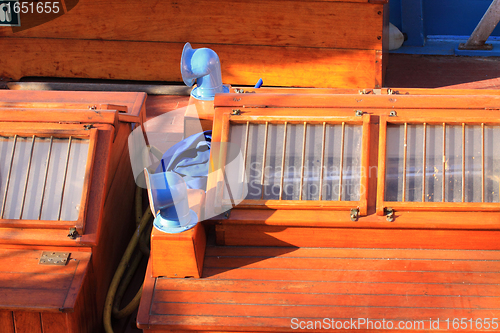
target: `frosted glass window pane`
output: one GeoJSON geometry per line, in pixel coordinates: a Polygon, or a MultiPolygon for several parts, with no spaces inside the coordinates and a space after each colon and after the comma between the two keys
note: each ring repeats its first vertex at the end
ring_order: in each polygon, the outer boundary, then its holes
{"type": "Polygon", "coordinates": [[[246,169],[248,173],[248,193],[246,199],[261,199],[262,193],[262,182],[261,184],[264,147],[265,129],[265,124],[250,124],[249,131],[247,156],[246,165],[246,169]]]}
{"type": "MultiPolygon", "coordinates": [[[[2,215],[4,219],[58,220],[66,162],[68,143],[70,139],[53,139],[50,161],[47,176],[47,184],[44,191],[44,181],[48,155],[50,147],[50,139],[38,137],[33,141],[32,137],[17,137],[9,184],[7,191],[5,210],[2,215]],[[32,159],[30,164],[30,154],[33,147],[32,159]],[[28,181],[26,184],[26,176],[29,171],[28,181]],[[43,211],[39,219],[40,209],[43,211]],[[42,195],[44,199],[42,204],[42,195]]],[[[89,144],[89,140],[73,139],[68,166],[68,170],[60,220],[77,220],[81,202],[89,144]]],[[[6,185],[14,141],[14,137],[1,137],[0,142],[0,172],[2,200],[6,185]]]]}
{"type": "Polygon", "coordinates": [[[67,176],[63,199],[60,219],[63,220],[73,221],[77,220],[79,215],[83,189],[86,165],[89,146],[88,140],[83,140],[73,139],[72,141],[68,164],[67,176]]]}
{"type": "Polygon", "coordinates": [[[283,146],[284,124],[268,124],[268,134],[266,154],[266,162],[264,174],[264,199],[273,200],[279,200],[280,190],[281,174],[283,154],[283,146]]]}
{"type": "Polygon", "coordinates": [[[404,149],[404,126],[396,125],[388,125],[387,128],[386,161],[386,173],[385,196],[385,201],[402,201],[403,182],[403,178],[402,176],[404,167],[403,163],[404,149]]]}
{"type": "Polygon", "coordinates": [[[304,128],[303,124],[287,124],[286,148],[285,157],[284,186],[282,200],[299,200],[299,193],[302,161],[303,139],[303,134],[304,128]]]}
{"type": "MultiPolygon", "coordinates": [[[[241,152],[242,159],[245,151],[246,124],[232,124],[230,128],[230,132],[229,137],[230,144],[224,147],[223,145],[222,149],[227,149],[226,166],[228,161],[233,161],[241,152]]],[[[231,188],[241,188],[236,186],[231,186],[231,184],[236,184],[243,181],[245,177],[243,175],[244,170],[244,165],[238,163],[238,169],[234,172],[241,178],[232,180],[234,179],[229,178],[228,180],[230,183],[231,188]]],[[[231,199],[227,190],[227,186],[223,186],[223,198],[229,200],[231,199]]],[[[237,199],[241,200],[242,195],[241,190],[236,193],[232,192],[233,200],[237,199]]],[[[230,177],[234,177],[232,173],[230,177]]]]}
{"type": "Polygon", "coordinates": [[[304,164],[304,175],[302,199],[305,200],[319,200],[319,186],[321,166],[322,142],[323,125],[317,125],[307,124],[306,135],[305,161],[304,164]]]}
{"type": "Polygon", "coordinates": [[[29,219],[38,220],[43,191],[43,184],[47,161],[47,157],[50,147],[50,138],[36,138],[34,148],[27,190],[26,200],[23,212],[22,219],[29,219]]]}
{"type": "Polygon", "coordinates": [[[500,126],[485,126],[485,202],[499,202],[500,172],[500,126]]]}
{"type": "Polygon", "coordinates": [[[68,139],[58,139],[54,138],[51,153],[46,186],[43,203],[41,219],[44,220],[58,220],[59,207],[61,199],[66,157],[68,146],[68,139]]]}
{"type": "MultiPolygon", "coordinates": [[[[5,188],[6,187],[8,174],[11,160],[12,148],[14,142],[13,138],[4,137],[0,137],[0,205],[2,204],[3,203],[5,188]]],[[[1,205],[0,210],[2,209],[1,205]]]]}
{"type": "Polygon", "coordinates": [[[454,126],[446,125],[446,145],[445,168],[445,202],[462,202],[462,126],[454,126]]]}
{"type": "Polygon", "coordinates": [[[322,200],[338,200],[340,191],[339,186],[341,150],[342,125],[326,125],[325,142],[325,157],[323,179],[323,185],[322,200]]]}
{"type": "Polygon", "coordinates": [[[442,125],[427,125],[426,134],[426,181],[425,202],[442,202],[442,197],[443,173],[442,171],[443,157],[443,129],[442,125]]]}
{"type": "Polygon", "coordinates": [[[423,174],[423,125],[407,125],[407,156],[406,179],[406,189],[405,200],[411,202],[416,201],[421,202],[422,200],[423,180],[422,182],[423,174]]]}
{"type": "MultiPolygon", "coordinates": [[[[342,201],[358,201],[360,198],[361,191],[365,191],[368,189],[362,189],[360,185],[361,177],[361,156],[362,134],[362,126],[356,125],[345,125],[344,152],[344,162],[342,176],[343,183],[342,190],[342,201]]],[[[367,170],[363,171],[367,173],[367,170]]]]}
{"type": "Polygon", "coordinates": [[[482,144],[481,133],[481,126],[465,126],[465,202],[482,202],[482,165],[481,148],[482,144]]]}
{"type": "MultiPolygon", "coordinates": [[[[25,184],[26,174],[28,170],[28,164],[30,155],[32,139],[24,137],[18,137],[15,147],[14,157],[8,190],[6,203],[3,218],[6,219],[19,219],[20,217],[23,194],[25,184]]],[[[12,137],[11,141],[15,141],[12,137]]],[[[10,163],[10,155],[8,159],[10,163]]]]}

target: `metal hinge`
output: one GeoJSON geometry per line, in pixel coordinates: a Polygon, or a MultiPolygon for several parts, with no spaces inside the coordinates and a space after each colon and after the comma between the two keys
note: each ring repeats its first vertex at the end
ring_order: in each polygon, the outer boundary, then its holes
{"type": "Polygon", "coordinates": [[[69,252],[61,252],[43,251],[39,263],[41,265],[58,265],[63,266],[67,264],[70,254],[69,252]]]}

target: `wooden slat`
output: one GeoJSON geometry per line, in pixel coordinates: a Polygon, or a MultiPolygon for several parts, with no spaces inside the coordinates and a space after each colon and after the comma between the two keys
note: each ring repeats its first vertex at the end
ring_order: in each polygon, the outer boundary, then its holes
{"type": "Polygon", "coordinates": [[[5,333],[15,333],[13,318],[13,312],[9,311],[0,311],[0,326],[5,333]]]}
{"type": "MultiPolygon", "coordinates": [[[[247,107],[252,107],[265,106],[269,108],[283,107],[308,108],[333,107],[370,108],[400,108],[423,109],[482,109],[499,110],[500,95],[478,95],[473,97],[465,95],[430,95],[425,97],[418,95],[371,95],[347,94],[335,95],[313,94],[281,94],[276,95],[270,94],[221,94],[216,97],[215,102],[216,107],[224,106],[233,107],[244,105],[247,107]]],[[[433,115],[437,118],[443,115],[433,115]]],[[[390,113],[386,110],[386,114],[390,113]]]]}
{"type": "MultiPolygon", "coordinates": [[[[384,261],[373,259],[357,259],[349,258],[350,262],[346,270],[351,271],[358,270],[377,271],[381,269],[396,271],[403,267],[409,271],[430,272],[456,271],[494,273],[500,271],[500,261],[476,262],[472,261],[440,260],[431,260],[419,259],[418,261],[402,259],[384,259],[384,261]]],[[[245,269],[269,269],[273,268],[294,269],[302,269],[307,265],[307,269],[337,271],[343,271],[343,269],[339,269],[346,258],[304,258],[302,261],[297,258],[279,258],[279,260],[272,260],[272,258],[262,257],[232,257],[234,256],[222,257],[217,257],[208,257],[205,261],[204,267],[207,269],[232,268],[245,267],[245,269]]]]}
{"type": "Polygon", "coordinates": [[[208,249],[203,279],[175,279],[157,278],[154,291],[150,291],[151,297],[148,324],[141,327],[156,330],[271,331],[294,331],[291,318],[322,321],[324,317],[336,320],[348,320],[352,318],[365,318],[395,322],[413,320],[423,321],[421,329],[430,329],[430,320],[441,319],[441,329],[447,329],[442,320],[449,318],[488,318],[500,316],[500,289],[497,266],[500,262],[500,251],[415,250],[327,248],[219,247],[211,245],[208,249]]]}
{"type": "Polygon", "coordinates": [[[302,246],[364,248],[424,248],[439,249],[500,250],[500,245],[497,240],[500,235],[500,231],[490,230],[440,230],[418,229],[368,229],[352,227],[332,228],[292,227],[254,225],[250,228],[244,225],[217,225],[216,229],[222,240],[221,244],[244,246],[302,246]]]}
{"type": "Polygon", "coordinates": [[[158,296],[167,294],[172,291],[197,291],[202,292],[206,291],[231,292],[235,293],[252,291],[264,293],[299,293],[322,294],[331,295],[335,294],[342,295],[346,294],[371,295],[400,295],[422,296],[426,295],[433,296],[453,296],[457,297],[461,296],[484,297],[500,297],[500,291],[497,285],[482,285],[476,288],[472,288],[468,285],[460,284],[447,285],[439,284],[423,284],[418,281],[407,283],[396,282],[392,284],[372,282],[356,282],[342,281],[335,283],[320,281],[276,281],[260,280],[257,275],[255,278],[249,281],[241,280],[236,281],[229,279],[227,280],[207,278],[198,280],[185,280],[179,279],[175,280],[161,279],[157,279],[156,287],[155,291],[158,296]]]}
{"type": "MultiPolygon", "coordinates": [[[[158,81],[182,81],[178,62],[184,43],[133,42],[90,40],[74,40],[69,43],[64,39],[35,38],[29,39],[9,37],[0,39],[0,47],[3,51],[2,64],[0,76],[17,80],[26,76],[97,78],[158,81]],[[31,57],[29,62],[17,55],[38,53],[36,57],[31,57]],[[157,68],[166,68],[171,70],[162,71],[157,68]],[[42,47],[46,51],[37,53],[42,47]]],[[[254,85],[265,74],[266,85],[279,86],[354,87],[370,87],[374,85],[374,78],[376,74],[375,51],[370,50],[329,49],[288,47],[282,49],[269,46],[242,46],[214,44],[210,46],[224,62],[222,62],[222,75],[224,83],[231,84],[254,85]],[[304,75],[297,76],[298,71],[304,75]],[[307,72],[302,71],[307,67],[307,72]]],[[[192,45],[196,48],[204,45],[192,45]]]]}
{"type": "MultiPolygon", "coordinates": [[[[257,0],[252,2],[228,0],[205,0],[202,4],[194,0],[156,2],[152,0],[145,0],[141,6],[132,6],[117,0],[104,2],[94,1],[80,3],[77,7],[48,24],[42,24],[29,29],[24,29],[5,27],[0,28],[0,37],[20,37],[97,40],[157,42],[170,43],[182,42],[237,45],[320,47],[345,49],[349,48],[382,50],[382,40],[377,38],[382,36],[383,4],[369,4],[365,1],[303,1],[257,0]],[[75,24],[75,22],[85,22],[92,23],[92,28],[85,24],[75,24]],[[332,21],[335,21],[335,29],[327,29],[332,21]],[[203,28],[192,29],[204,21],[203,28]],[[111,12],[115,13],[112,18],[104,14],[111,12]],[[145,17],[149,23],[143,25],[145,17]]],[[[46,15],[38,15],[29,21],[44,20],[46,15]]]]}
{"type": "Polygon", "coordinates": [[[15,333],[42,333],[41,320],[40,313],[36,312],[14,311],[14,315],[15,333]]]}
{"type": "Polygon", "coordinates": [[[63,108],[67,105],[69,109],[75,109],[82,105],[86,105],[87,112],[89,106],[95,106],[99,109],[104,109],[108,110],[107,105],[114,105],[125,106],[127,109],[127,113],[120,112],[118,117],[120,121],[125,121],[140,122],[141,117],[145,116],[145,112],[141,113],[141,110],[144,111],[143,106],[146,99],[146,94],[137,92],[79,92],[63,93],[59,91],[28,91],[0,90],[0,107],[11,107],[16,104],[21,103],[21,105],[32,107],[44,105],[48,107],[53,107],[59,105],[58,108],[63,108]]]}

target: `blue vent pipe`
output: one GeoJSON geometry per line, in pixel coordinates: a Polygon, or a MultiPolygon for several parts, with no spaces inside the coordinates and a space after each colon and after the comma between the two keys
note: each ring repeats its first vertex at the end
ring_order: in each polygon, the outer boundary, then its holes
{"type": "Polygon", "coordinates": [[[193,86],[196,79],[197,87],[192,90],[191,94],[194,98],[202,100],[213,100],[216,93],[228,93],[230,88],[222,83],[221,67],[218,55],[212,50],[208,48],[203,48],[193,49],[189,43],[186,43],[183,49],[181,60],[181,72],[184,83],[188,86],[193,86]]]}

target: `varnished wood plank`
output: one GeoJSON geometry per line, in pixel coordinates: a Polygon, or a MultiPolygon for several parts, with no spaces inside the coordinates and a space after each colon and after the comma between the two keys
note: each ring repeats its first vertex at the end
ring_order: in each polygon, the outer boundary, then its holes
{"type": "Polygon", "coordinates": [[[390,229],[334,228],[320,228],[269,226],[255,225],[250,228],[245,226],[231,225],[217,226],[215,227],[224,233],[224,245],[276,246],[297,246],[373,248],[405,248],[416,249],[420,248],[437,249],[500,250],[500,246],[496,240],[500,235],[500,231],[477,230],[444,230],[412,229],[390,229]]]}
{"type": "Polygon", "coordinates": [[[15,331],[13,319],[13,312],[11,311],[0,311],[0,326],[5,332],[6,333],[15,333],[15,331]]]}
{"type": "Polygon", "coordinates": [[[335,282],[329,281],[270,281],[261,279],[257,276],[250,280],[224,280],[208,277],[199,280],[167,279],[161,278],[157,279],[155,291],[159,296],[161,292],[180,291],[216,291],[221,293],[228,292],[248,292],[289,293],[334,294],[397,295],[424,296],[426,295],[456,297],[468,296],[475,297],[500,297],[500,288],[496,284],[486,285],[477,285],[473,287],[463,284],[428,284],[417,281],[406,283],[394,283],[359,282],[339,281],[335,282]]]}
{"type": "MultiPolygon", "coordinates": [[[[337,307],[333,309],[327,306],[284,306],[241,304],[237,306],[230,304],[212,304],[208,305],[202,304],[186,304],[154,303],[152,307],[153,314],[158,315],[177,315],[198,317],[205,316],[217,317],[229,313],[233,316],[225,320],[224,327],[231,326],[232,317],[244,317],[247,321],[250,327],[256,325],[248,319],[256,317],[266,317],[271,319],[284,318],[289,318],[288,327],[290,327],[290,318],[315,318],[321,320],[324,318],[359,318],[360,316],[365,318],[382,319],[410,318],[419,320],[439,317],[444,318],[491,318],[492,315],[498,316],[500,309],[496,308],[490,309],[481,309],[465,308],[461,309],[451,308],[446,308],[442,309],[432,308],[398,307],[399,306],[385,307],[371,307],[367,306],[349,307],[337,307]]],[[[204,329],[211,328],[217,328],[207,325],[204,329]]]]}
{"type": "Polygon", "coordinates": [[[24,105],[28,104],[37,105],[45,104],[49,106],[54,105],[68,105],[72,108],[76,108],[80,105],[86,105],[87,109],[95,105],[98,108],[103,108],[105,104],[124,105],[127,109],[127,113],[119,113],[119,117],[120,121],[130,121],[135,122],[139,120],[139,116],[143,110],[142,105],[146,99],[146,93],[130,92],[79,92],[63,93],[59,91],[32,91],[0,90],[1,107],[10,106],[14,104],[20,103],[24,105]]]}
{"type": "Polygon", "coordinates": [[[353,307],[411,307],[417,311],[421,308],[452,308],[461,309],[465,303],[467,308],[482,309],[499,309],[500,297],[481,297],[459,296],[461,297],[414,295],[373,295],[369,294],[357,295],[352,293],[344,294],[337,293],[329,294],[325,293],[313,294],[305,292],[301,293],[257,292],[252,290],[248,292],[221,292],[217,290],[193,291],[166,291],[158,292],[155,296],[155,303],[189,304],[202,303],[207,306],[220,304],[235,305],[245,304],[259,306],[273,305],[278,306],[300,306],[321,307],[325,306],[332,307],[346,306],[353,307]]]}
{"type": "Polygon", "coordinates": [[[56,20],[21,31],[14,30],[9,27],[0,28],[0,37],[21,37],[69,39],[134,41],[171,43],[182,42],[237,45],[320,47],[345,49],[349,48],[364,49],[382,49],[382,40],[383,16],[384,5],[350,1],[299,1],[259,0],[250,2],[229,0],[205,0],[202,5],[194,0],[188,0],[181,3],[174,1],[156,2],[152,0],[147,0],[140,6],[131,6],[118,0],[111,0],[104,3],[94,1],[82,3],[56,20]],[[192,29],[203,20],[215,23],[205,25],[203,29],[192,29]],[[92,29],[74,22],[92,22],[92,29]],[[327,29],[332,21],[335,21],[335,29],[327,29]],[[143,25],[143,18],[148,18],[149,25],[143,25]],[[103,13],[116,13],[111,18],[103,13]]]}
{"type": "Polygon", "coordinates": [[[145,275],[143,287],[143,291],[137,314],[137,318],[136,320],[138,328],[145,329],[149,328],[150,316],[150,310],[153,298],[156,283],[157,279],[152,276],[152,270],[151,257],[150,257],[145,275]]]}
{"type": "Polygon", "coordinates": [[[457,250],[441,249],[437,250],[427,249],[386,249],[376,248],[372,249],[354,248],[287,247],[257,247],[235,246],[207,246],[206,251],[206,257],[252,257],[273,258],[277,257],[282,258],[319,258],[330,259],[343,258],[366,259],[375,259],[379,258],[390,259],[413,259],[436,260],[464,260],[472,261],[476,260],[483,261],[487,260],[496,261],[500,260],[500,251],[465,250],[467,251],[457,250]]]}
{"type": "MultiPolygon", "coordinates": [[[[232,317],[230,323],[223,316],[195,316],[175,315],[169,316],[153,315],[150,320],[155,326],[156,330],[146,331],[156,333],[173,328],[177,329],[181,328],[189,330],[203,330],[207,327],[213,328],[215,332],[224,329],[224,332],[248,331],[257,332],[296,332],[299,327],[299,321],[293,321],[297,324],[292,328],[292,317],[251,317],[251,322],[247,316],[237,317],[232,317]]],[[[399,316],[393,312],[389,312],[386,316],[380,311],[366,311],[355,313],[355,311],[336,311],[331,313],[325,318],[332,318],[334,326],[337,321],[342,325],[345,321],[349,321],[349,326],[351,317],[356,322],[358,318],[371,318],[380,320],[380,328],[382,325],[382,319],[391,318],[392,327],[396,328],[400,321],[405,332],[421,332],[423,328],[417,328],[413,330],[408,329],[404,329],[404,325],[408,320],[413,324],[415,320],[419,320],[418,324],[430,330],[430,320],[435,321],[438,317],[435,312],[430,311],[426,311],[417,317],[406,311],[399,316]]],[[[320,329],[319,325],[323,318],[315,317],[304,318],[304,316],[299,316],[297,320],[303,320],[302,327],[309,325],[312,330],[315,324],[317,329],[320,329]]],[[[462,312],[447,311],[442,314],[442,318],[456,318],[452,316],[470,318],[474,313],[462,311],[462,312]]],[[[371,326],[367,326],[366,320],[361,327],[357,324],[352,329],[369,330],[375,330],[373,321],[371,326]]],[[[330,320],[330,326],[321,326],[322,330],[332,332],[336,330],[332,328],[330,320]]],[[[439,329],[443,330],[447,329],[446,323],[441,320],[439,324],[439,329]]],[[[477,313],[478,317],[486,313],[477,313]]]]}
{"type": "Polygon", "coordinates": [[[39,312],[35,312],[14,311],[14,315],[15,333],[42,333],[41,320],[41,316],[39,312]]]}
{"type": "Polygon", "coordinates": [[[68,324],[67,319],[68,314],[62,313],[41,313],[41,317],[42,331],[44,333],[48,332],[55,333],[63,333],[74,332],[69,331],[67,324],[68,324]]]}
{"type": "MultiPolygon", "coordinates": [[[[63,305],[66,298],[67,290],[62,289],[58,290],[53,288],[50,284],[59,283],[57,279],[46,281],[43,283],[37,283],[37,281],[29,280],[24,283],[20,283],[17,285],[10,285],[0,288],[0,292],[1,300],[0,309],[7,309],[32,310],[36,311],[45,308],[46,310],[51,309],[52,312],[57,312],[62,305],[63,305]]],[[[30,276],[21,276],[18,278],[30,278],[30,276]]],[[[6,282],[2,278],[2,283],[6,282]]]]}
{"type": "Polygon", "coordinates": [[[420,272],[404,271],[399,271],[397,274],[393,272],[382,270],[368,270],[358,271],[351,273],[347,270],[324,270],[318,269],[296,270],[292,270],[276,268],[254,269],[241,268],[232,270],[224,268],[215,268],[205,267],[203,272],[204,276],[213,276],[218,279],[248,280],[256,277],[256,275],[263,280],[322,281],[367,282],[409,282],[420,281],[425,283],[456,284],[468,283],[472,285],[476,284],[496,284],[500,275],[500,273],[491,272],[487,273],[480,273],[480,276],[476,276],[467,272],[463,274],[454,272],[434,272],[424,271],[420,272]]]}
{"type": "Polygon", "coordinates": [[[244,105],[247,107],[258,107],[262,106],[271,107],[319,108],[320,107],[385,108],[439,109],[486,109],[495,110],[499,109],[500,96],[496,95],[479,95],[473,98],[469,95],[431,95],[423,97],[418,95],[353,95],[346,94],[342,95],[306,94],[286,94],[281,95],[263,94],[245,94],[241,95],[227,94],[219,94],[215,99],[215,107],[226,106],[234,107],[244,105]],[[237,101],[233,100],[237,96],[237,101]]]}
{"type": "MultiPolygon", "coordinates": [[[[178,62],[184,43],[134,42],[90,40],[74,40],[70,43],[63,39],[38,38],[29,40],[22,38],[9,37],[0,39],[0,48],[5,51],[1,61],[0,76],[17,80],[24,76],[69,77],[164,81],[182,81],[178,62]],[[38,54],[28,62],[22,59],[18,54],[38,54]],[[171,70],[158,71],[157,68],[166,68],[171,70]],[[45,49],[43,53],[37,53],[40,48],[45,49]],[[139,62],[134,60],[143,59],[139,62]]],[[[222,75],[224,83],[231,84],[254,85],[263,75],[267,85],[276,86],[356,87],[370,87],[374,85],[375,69],[374,50],[329,49],[288,47],[284,48],[212,44],[210,48],[217,52],[222,61],[222,75]],[[298,72],[305,74],[297,76],[298,72]],[[302,71],[307,67],[307,72],[302,71]]],[[[192,45],[196,48],[203,45],[192,45]]]]}
{"type": "Polygon", "coordinates": [[[262,220],[266,220],[266,225],[283,226],[294,226],[298,227],[306,225],[310,227],[355,227],[371,229],[375,228],[388,229],[406,229],[417,228],[440,229],[457,229],[494,230],[498,229],[496,213],[490,212],[432,212],[432,220],[427,212],[406,212],[402,216],[396,211],[396,220],[392,223],[388,223],[385,216],[378,216],[374,214],[364,217],[359,217],[355,224],[349,219],[348,212],[343,212],[316,210],[314,214],[310,214],[306,211],[294,210],[265,210],[248,209],[244,210],[233,210],[231,213],[231,220],[225,221],[224,225],[257,225],[262,224],[262,220]]]}
{"type": "Polygon", "coordinates": [[[472,272],[482,273],[495,272],[500,271],[500,260],[484,262],[472,261],[440,260],[410,259],[360,259],[349,258],[349,264],[344,267],[346,259],[327,258],[292,258],[240,257],[222,257],[206,257],[204,268],[233,268],[244,267],[250,269],[263,269],[272,268],[295,269],[320,269],[336,271],[370,270],[397,271],[403,270],[412,271],[429,272],[433,271],[440,272],[445,272],[450,271],[455,272],[474,273],[472,272]]]}

